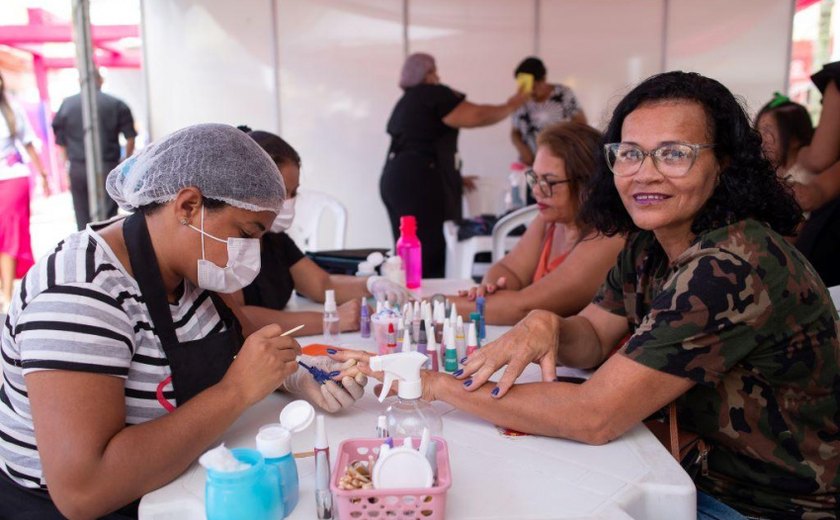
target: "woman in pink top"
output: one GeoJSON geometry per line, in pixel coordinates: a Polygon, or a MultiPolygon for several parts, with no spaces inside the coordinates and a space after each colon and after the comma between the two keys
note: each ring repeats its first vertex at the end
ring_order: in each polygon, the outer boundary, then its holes
{"type": "Polygon", "coordinates": [[[475,297],[481,295],[486,296],[485,319],[488,324],[513,325],[533,309],[546,309],[565,317],[576,313],[591,301],[624,244],[623,238],[602,236],[588,228],[579,220],[579,209],[585,195],[585,187],[594,168],[601,136],[598,131],[584,124],[573,122],[564,122],[547,128],[538,135],[534,167],[525,174],[540,211],[515,247],[489,269],[481,284],[459,294],[454,300],[460,314],[466,317],[475,310],[475,297]]]}

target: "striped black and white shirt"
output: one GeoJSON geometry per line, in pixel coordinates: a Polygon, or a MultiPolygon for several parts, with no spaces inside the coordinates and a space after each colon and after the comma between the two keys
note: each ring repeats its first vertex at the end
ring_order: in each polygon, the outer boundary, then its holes
{"type": "MultiPolygon", "coordinates": [[[[3,380],[0,386],[0,468],[21,485],[32,488],[46,488],[36,443],[25,380],[26,374],[42,370],[68,370],[110,375],[125,380],[126,424],[137,424],[165,415],[166,410],[157,395],[160,389],[163,399],[175,404],[172,382],[163,383],[171,374],[162,346],[154,334],[149,313],[136,282],[126,271],[106,242],[90,227],[62,241],[52,253],[39,260],[23,280],[3,326],[1,343],[3,380]]],[[[185,341],[200,339],[224,328],[208,293],[185,281],[180,299],[170,306],[178,340],[185,341]]]]}

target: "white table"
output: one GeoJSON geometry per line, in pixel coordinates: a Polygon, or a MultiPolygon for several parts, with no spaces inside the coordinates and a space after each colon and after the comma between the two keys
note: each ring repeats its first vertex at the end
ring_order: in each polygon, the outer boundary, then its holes
{"type": "MultiPolygon", "coordinates": [[[[449,445],[453,484],[447,495],[447,517],[454,519],[593,519],[695,519],[695,488],[689,477],[647,429],[640,424],[620,438],[604,446],[590,446],[571,441],[534,436],[515,438],[503,437],[493,425],[457,410],[444,403],[433,403],[443,414],[443,434],[449,445]]],[[[198,520],[204,518],[204,493],[205,471],[194,463],[182,476],[166,486],[145,496],[140,503],[140,520],[198,520]]],[[[335,454],[341,440],[356,437],[374,437],[376,418],[385,409],[372,394],[372,381],[368,386],[369,393],[344,413],[327,416],[326,420],[331,449],[335,454]]],[[[229,447],[254,447],[254,436],[261,425],[276,421],[281,408],[293,398],[286,395],[273,394],[246,412],[221,438],[229,447]]],[[[300,502],[289,519],[315,519],[313,458],[297,460],[300,477],[300,502]]],[[[314,441],[313,427],[293,437],[293,451],[311,451],[314,441]]],[[[420,295],[427,297],[444,288],[464,286],[470,282],[426,281],[420,295]]],[[[363,339],[357,334],[344,334],[341,341],[343,345],[369,350],[376,349],[372,339],[363,339]]],[[[534,365],[521,376],[520,381],[539,380],[539,370],[534,365]]],[[[497,338],[507,327],[487,327],[488,339],[497,338]]],[[[321,342],[323,337],[300,338],[301,345],[321,342]]],[[[293,302],[300,310],[312,308],[315,304],[299,301],[293,302]]]]}

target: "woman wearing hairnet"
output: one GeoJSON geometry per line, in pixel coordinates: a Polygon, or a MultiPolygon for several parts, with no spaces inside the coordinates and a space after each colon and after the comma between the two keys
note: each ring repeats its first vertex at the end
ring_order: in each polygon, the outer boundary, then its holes
{"type": "Polygon", "coordinates": [[[331,382],[306,384],[295,360],[300,346],[277,326],[267,326],[243,340],[233,315],[216,294],[234,292],[251,282],[260,269],[259,237],[269,228],[285,198],[285,189],[275,165],[253,140],[230,125],[206,124],[185,128],[157,141],[110,173],[107,191],[131,216],[94,225],[68,237],[29,271],[13,301],[2,335],[2,365],[4,378],[0,398],[0,518],[130,518],[136,516],[136,499],[176,477],[250,406],[289,382],[323,406],[346,406],[362,394],[354,367],[334,371],[346,390],[331,382]]]}
{"type": "Polygon", "coordinates": [[[389,215],[394,241],[399,237],[400,216],[413,214],[417,219],[417,233],[422,245],[423,276],[429,278],[444,277],[445,245],[442,228],[444,220],[461,220],[461,211],[463,187],[471,182],[468,178],[462,178],[457,147],[459,129],[487,126],[500,122],[529,99],[529,94],[518,92],[501,105],[475,104],[466,100],[466,96],[440,83],[434,57],[424,53],[416,53],[407,57],[402,69],[399,85],[405,92],[393,109],[386,129],[391,138],[391,143],[380,183],[380,194],[389,215]]]}

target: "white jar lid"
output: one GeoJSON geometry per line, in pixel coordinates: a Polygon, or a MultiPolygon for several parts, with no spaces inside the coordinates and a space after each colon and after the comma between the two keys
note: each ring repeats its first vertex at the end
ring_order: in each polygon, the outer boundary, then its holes
{"type": "Polygon", "coordinates": [[[284,407],[279,416],[280,425],[287,430],[293,433],[296,433],[304,430],[312,423],[315,417],[315,409],[310,403],[304,400],[295,400],[284,407]]]}
{"type": "Polygon", "coordinates": [[[433,484],[433,471],[429,462],[426,457],[413,448],[401,447],[389,450],[385,453],[381,453],[379,458],[374,467],[372,477],[374,489],[415,488],[430,488],[433,484]]]}

